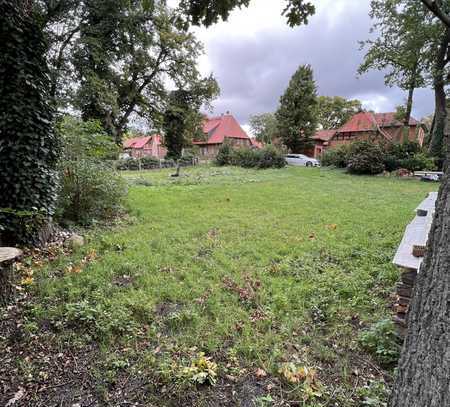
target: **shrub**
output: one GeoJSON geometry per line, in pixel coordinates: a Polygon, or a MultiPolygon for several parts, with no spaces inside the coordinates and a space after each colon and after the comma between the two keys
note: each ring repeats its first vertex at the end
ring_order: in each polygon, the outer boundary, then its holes
{"type": "Polygon", "coordinates": [[[91,160],[82,159],[82,160],[66,162],[64,168],[64,173],[60,190],[58,210],[57,215],[60,221],[71,221],[79,224],[86,225],[91,223],[95,220],[104,220],[112,218],[120,212],[123,207],[124,200],[127,191],[124,179],[114,171],[111,167],[106,164],[91,161],[91,160]]]}
{"type": "Polygon", "coordinates": [[[403,168],[407,169],[411,171],[430,170],[435,170],[436,166],[434,160],[430,157],[423,153],[417,153],[411,157],[399,161],[400,167],[398,168],[403,168]]]}
{"type": "Polygon", "coordinates": [[[233,156],[234,152],[232,148],[228,143],[224,143],[219,149],[218,153],[215,159],[215,164],[219,166],[231,165],[232,164],[233,156]]]}
{"type": "Polygon", "coordinates": [[[286,162],[284,157],[274,146],[268,146],[259,150],[251,150],[256,152],[258,160],[257,167],[262,169],[267,168],[282,168],[286,166],[286,162]]]}
{"type": "Polygon", "coordinates": [[[259,159],[258,156],[258,151],[247,148],[240,148],[235,150],[234,151],[232,161],[232,165],[240,166],[244,168],[257,168],[259,159]]]}
{"type": "Polygon", "coordinates": [[[321,160],[321,166],[333,166],[339,168],[346,168],[347,164],[349,149],[349,145],[342,145],[334,149],[326,150],[323,154],[321,160]]]}
{"type": "Polygon", "coordinates": [[[350,173],[359,174],[365,174],[374,175],[383,172],[384,168],[384,157],[383,150],[376,144],[365,141],[359,141],[361,142],[356,142],[350,145],[347,164],[347,168],[350,173]]]}
{"type": "Polygon", "coordinates": [[[360,334],[359,341],[363,347],[365,349],[374,355],[379,362],[384,365],[389,365],[397,362],[400,352],[400,340],[395,330],[394,324],[391,320],[387,319],[378,322],[365,331],[360,334]]]}
{"type": "Polygon", "coordinates": [[[255,149],[245,148],[233,149],[229,144],[224,144],[220,149],[215,161],[216,165],[234,165],[246,168],[257,168],[261,169],[274,168],[283,168],[286,164],[285,159],[281,152],[271,145],[262,149],[255,149]]]}
{"type": "Polygon", "coordinates": [[[74,117],[66,116],[60,124],[59,130],[64,146],[64,152],[63,159],[60,164],[61,182],[58,201],[57,216],[61,222],[70,221],[84,225],[90,224],[95,220],[105,220],[113,217],[121,210],[126,193],[126,183],[112,167],[108,161],[117,155],[118,148],[97,122],[85,122],[74,117]]]}

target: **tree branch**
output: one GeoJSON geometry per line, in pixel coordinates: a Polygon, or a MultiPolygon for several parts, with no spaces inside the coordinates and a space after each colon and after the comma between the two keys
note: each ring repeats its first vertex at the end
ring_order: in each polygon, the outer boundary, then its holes
{"type": "Polygon", "coordinates": [[[450,27],[450,16],[444,13],[444,12],[437,1],[438,0],[421,0],[424,5],[448,27],[450,27]]]}

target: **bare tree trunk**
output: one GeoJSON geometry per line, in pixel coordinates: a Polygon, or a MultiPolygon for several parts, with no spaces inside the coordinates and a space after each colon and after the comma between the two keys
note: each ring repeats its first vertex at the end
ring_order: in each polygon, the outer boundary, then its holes
{"type": "MultiPolygon", "coordinates": [[[[450,149],[447,148],[446,156],[445,175],[443,179],[436,205],[435,215],[429,236],[425,258],[417,278],[408,316],[408,331],[398,368],[398,373],[389,404],[390,407],[437,407],[450,406],[450,166],[450,149]]],[[[444,146],[450,146],[450,123],[447,119],[443,126],[444,146]]]]}
{"type": "Polygon", "coordinates": [[[415,80],[413,80],[413,83],[411,83],[408,93],[408,97],[407,102],[405,116],[403,126],[403,142],[408,142],[409,140],[409,134],[410,126],[409,128],[411,113],[412,113],[413,99],[415,88],[415,80]]]}
{"type": "Polygon", "coordinates": [[[417,278],[408,319],[408,331],[398,369],[398,374],[389,405],[391,407],[439,407],[450,406],[450,249],[450,174],[447,169],[439,194],[436,210],[436,214],[432,227],[428,244],[428,250],[417,278]]]}

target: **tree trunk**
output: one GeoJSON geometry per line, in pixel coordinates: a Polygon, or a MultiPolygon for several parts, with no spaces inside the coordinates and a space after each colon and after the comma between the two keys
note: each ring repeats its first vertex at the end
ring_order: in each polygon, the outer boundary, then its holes
{"type": "Polygon", "coordinates": [[[15,280],[15,270],[14,265],[16,260],[22,256],[22,251],[15,248],[1,247],[0,250],[0,306],[8,304],[14,297],[16,281],[15,280]]]}
{"type": "Polygon", "coordinates": [[[445,34],[442,39],[439,47],[435,69],[434,80],[435,102],[435,120],[429,150],[430,154],[439,158],[443,158],[445,154],[443,150],[444,140],[444,131],[446,123],[447,112],[445,86],[447,81],[446,81],[444,69],[447,64],[447,56],[450,39],[450,28],[447,28],[445,34]]]}
{"type": "Polygon", "coordinates": [[[403,142],[408,142],[409,140],[409,134],[410,126],[409,128],[411,113],[412,113],[413,99],[415,88],[415,80],[413,80],[409,89],[405,115],[402,132],[403,130],[403,142]]]}
{"type": "MultiPolygon", "coordinates": [[[[408,331],[398,368],[398,373],[389,404],[390,407],[437,407],[450,406],[450,166],[450,148],[447,148],[446,157],[445,173],[436,205],[435,217],[431,228],[424,261],[418,274],[408,316],[408,331]]],[[[450,146],[450,124],[448,120],[444,123],[443,130],[445,146],[450,146]]]]}

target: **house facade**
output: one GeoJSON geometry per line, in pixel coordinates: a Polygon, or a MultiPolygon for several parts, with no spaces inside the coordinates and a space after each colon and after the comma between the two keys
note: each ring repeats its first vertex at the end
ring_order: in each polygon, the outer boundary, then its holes
{"type": "MultiPolygon", "coordinates": [[[[344,144],[349,144],[355,141],[362,141],[385,142],[400,143],[404,141],[403,123],[395,118],[395,112],[383,113],[361,112],[356,114],[346,123],[341,128],[333,130],[323,130],[319,131],[313,136],[314,148],[311,153],[315,158],[319,158],[326,149],[332,149],[344,144]]],[[[421,146],[424,141],[425,133],[422,127],[418,121],[411,117],[407,136],[409,141],[417,141],[421,146]]]]}
{"type": "Polygon", "coordinates": [[[193,144],[199,147],[199,153],[201,158],[206,159],[211,159],[215,158],[221,146],[226,142],[235,147],[252,147],[252,141],[237,121],[231,114],[228,113],[218,117],[209,118],[205,119],[203,126],[203,132],[205,136],[205,140],[194,141],[193,144]]]}
{"type": "Polygon", "coordinates": [[[123,141],[123,156],[126,156],[134,158],[151,157],[162,159],[167,155],[167,149],[163,145],[163,141],[161,136],[157,134],[149,136],[137,137],[123,141]]]}

